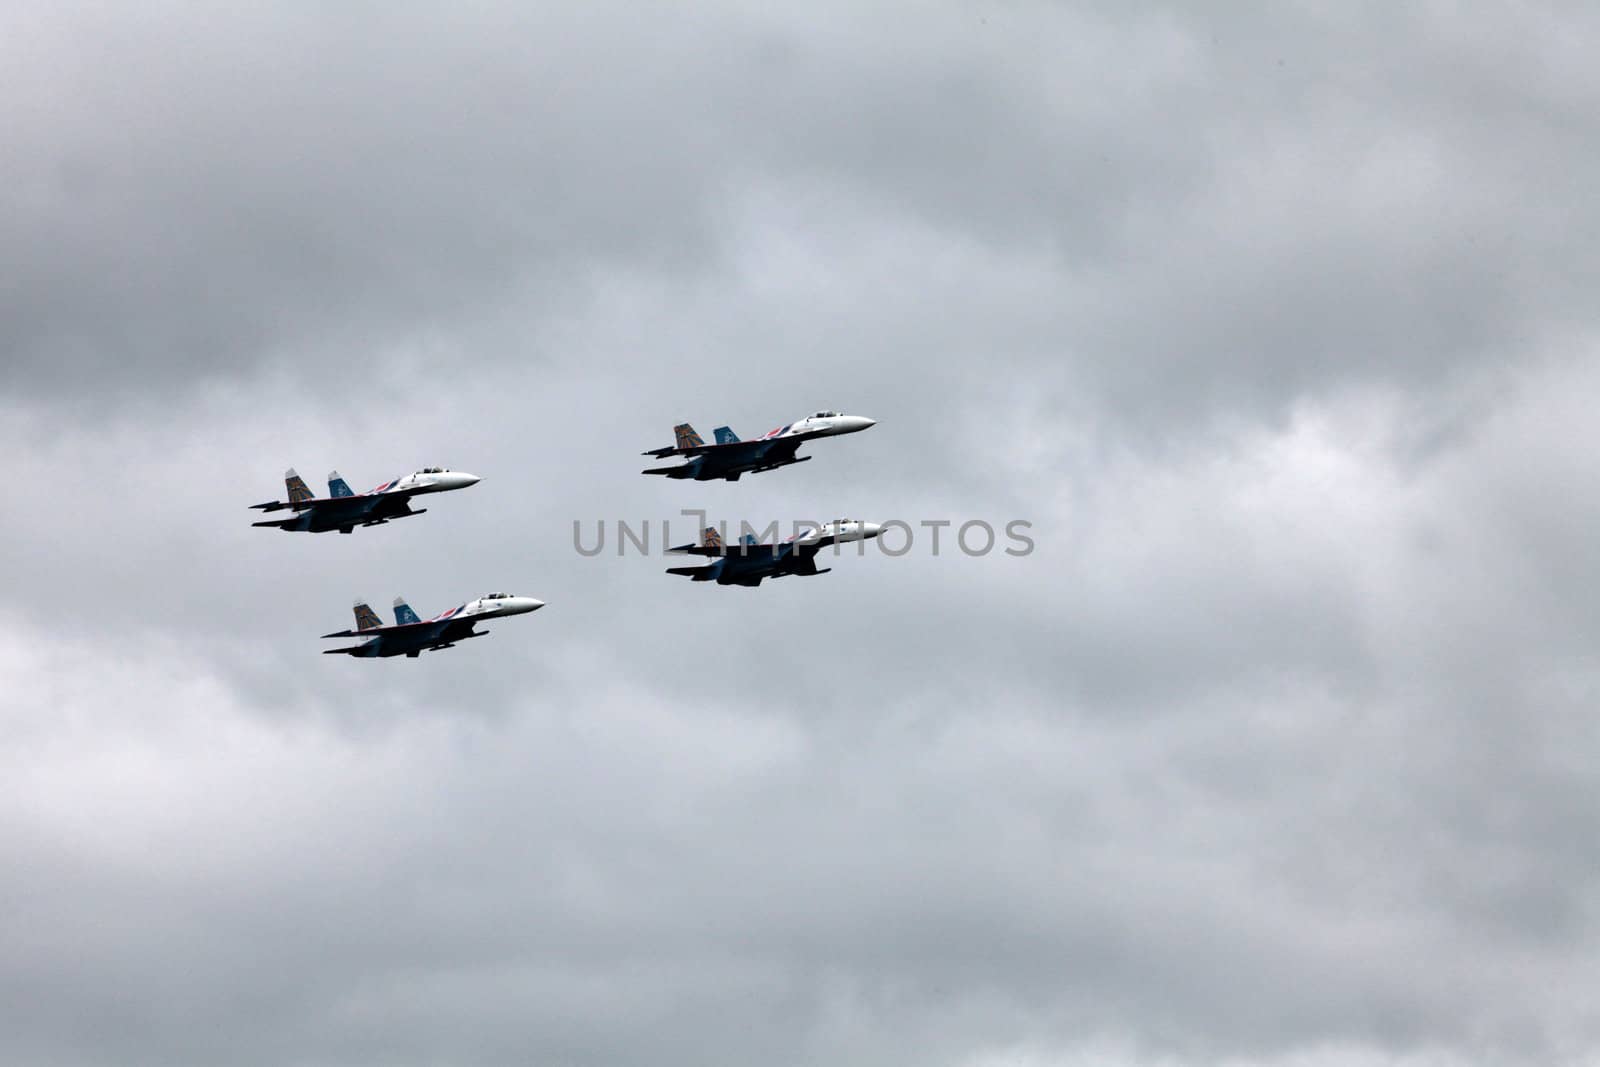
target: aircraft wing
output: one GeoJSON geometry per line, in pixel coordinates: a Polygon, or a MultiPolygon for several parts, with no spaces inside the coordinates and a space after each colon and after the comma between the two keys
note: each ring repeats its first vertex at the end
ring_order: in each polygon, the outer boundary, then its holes
{"type": "Polygon", "coordinates": [[[817,546],[803,546],[795,556],[792,562],[793,573],[803,576],[812,576],[822,573],[826,573],[827,568],[819,570],[816,562],[817,546]]]}
{"type": "Polygon", "coordinates": [[[438,631],[435,637],[440,640],[448,641],[457,639],[470,633],[477,617],[453,618],[441,623],[437,623],[438,631]]]}
{"type": "MultiPolygon", "coordinates": [[[[705,545],[691,544],[666,549],[669,554],[687,554],[710,557],[720,557],[730,554],[730,546],[725,545],[705,545]]],[[[735,549],[741,547],[736,545],[731,547],[735,549]]]]}
{"type": "Polygon", "coordinates": [[[358,630],[348,629],[329,633],[321,635],[322,639],[363,636],[370,636],[380,632],[386,629],[394,629],[391,627],[382,627],[365,630],[358,630]]]}
{"type": "MultiPolygon", "coordinates": [[[[291,502],[275,501],[250,506],[252,510],[272,511],[290,509],[300,512],[307,510],[348,511],[354,514],[364,513],[371,510],[387,497],[367,494],[344,497],[311,498],[291,502]]],[[[390,499],[403,497],[408,494],[391,494],[390,499]]]]}
{"type": "Polygon", "coordinates": [[[399,513],[406,509],[411,493],[385,493],[378,496],[368,493],[363,493],[358,496],[320,496],[309,501],[278,502],[274,500],[275,507],[260,503],[255,506],[267,513],[291,507],[298,512],[316,512],[327,517],[351,518],[357,522],[362,522],[362,518],[399,513]]]}
{"type": "Polygon", "coordinates": [[[804,441],[799,437],[789,437],[781,439],[758,442],[744,442],[748,444],[760,444],[764,446],[758,454],[761,459],[779,462],[790,460],[794,458],[798,449],[804,441]]]}
{"type": "Polygon", "coordinates": [[[644,452],[640,454],[660,458],[672,456],[714,455],[720,459],[728,459],[736,462],[742,459],[772,456],[793,456],[804,440],[799,437],[761,438],[716,443],[681,446],[668,446],[644,452]]]}
{"type": "Polygon", "coordinates": [[[750,453],[756,452],[766,442],[758,441],[742,441],[723,444],[704,444],[685,447],[669,446],[643,452],[641,455],[663,458],[676,455],[685,456],[692,456],[710,453],[715,453],[721,456],[737,456],[741,454],[740,450],[750,453]]]}
{"type": "Polygon", "coordinates": [[[452,639],[471,629],[476,620],[475,616],[441,619],[432,619],[411,623],[387,625],[360,629],[349,629],[321,635],[324,639],[346,637],[366,637],[390,634],[411,636],[426,634],[431,630],[441,639],[452,639]]]}
{"type": "Polygon", "coordinates": [[[686,554],[717,558],[722,557],[740,557],[764,553],[776,555],[783,552],[783,544],[733,542],[729,543],[708,545],[702,544],[685,545],[666,549],[669,554],[686,554]]]}
{"type": "Polygon", "coordinates": [[[426,624],[403,624],[371,627],[364,629],[347,629],[322,635],[323,639],[346,637],[369,637],[381,635],[414,631],[417,626],[426,624]]]}

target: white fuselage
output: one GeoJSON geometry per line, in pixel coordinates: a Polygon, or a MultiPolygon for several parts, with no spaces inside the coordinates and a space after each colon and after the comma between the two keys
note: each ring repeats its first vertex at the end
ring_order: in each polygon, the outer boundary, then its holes
{"type": "Polygon", "coordinates": [[[544,606],[544,602],[534,598],[501,594],[493,594],[475,599],[423,622],[436,622],[454,619],[499,617],[531,612],[544,606]]]}
{"type": "Polygon", "coordinates": [[[373,495],[393,493],[405,493],[414,495],[460,489],[477,484],[481,479],[477,476],[466,472],[445,470],[432,470],[424,469],[379,485],[364,495],[373,495]]]}
{"type": "Polygon", "coordinates": [[[879,524],[854,520],[839,520],[830,522],[804,532],[794,538],[795,543],[805,545],[811,544],[824,545],[865,540],[880,536],[883,527],[879,524]]]}
{"type": "Polygon", "coordinates": [[[835,413],[813,415],[770,431],[755,440],[773,440],[792,437],[809,438],[844,434],[862,431],[875,425],[875,420],[869,418],[835,413]]]}
{"type": "Polygon", "coordinates": [[[531,612],[545,606],[543,601],[531,597],[502,595],[482,597],[469,602],[458,609],[458,615],[465,617],[493,617],[514,615],[531,612]]]}

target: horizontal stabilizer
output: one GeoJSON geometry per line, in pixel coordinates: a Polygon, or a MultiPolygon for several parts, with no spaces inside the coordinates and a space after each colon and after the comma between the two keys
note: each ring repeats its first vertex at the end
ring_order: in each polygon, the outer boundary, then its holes
{"type": "Polygon", "coordinates": [[[746,532],[741,539],[731,543],[724,542],[716,527],[706,527],[699,544],[674,546],[665,550],[669,554],[685,554],[709,557],[748,557],[763,553],[769,553],[776,556],[786,551],[786,543],[778,542],[763,544],[758,541],[755,534],[746,532]]]}
{"type": "Polygon", "coordinates": [[[646,474],[656,474],[678,479],[688,478],[692,476],[694,468],[687,465],[680,465],[646,469],[640,472],[646,474]]]}
{"type": "Polygon", "coordinates": [[[313,507],[316,501],[314,494],[292,467],[285,472],[285,482],[289,501],[272,501],[251,505],[251,510],[274,511],[292,508],[298,511],[313,507]]]}
{"type": "Polygon", "coordinates": [[[708,446],[690,424],[685,423],[674,427],[675,445],[644,451],[640,454],[660,458],[672,455],[693,455],[703,453],[715,446],[708,446]]]}
{"type": "Polygon", "coordinates": [[[717,527],[709,526],[703,530],[699,544],[679,546],[668,549],[668,553],[691,554],[707,556],[720,556],[725,554],[725,546],[723,538],[717,527]]]}
{"type": "Polygon", "coordinates": [[[827,569],[818,570],[816,563],[816,552],[803,550],[795,558],[792,565],[794,573],[801,576],[808,576],[827,572],[827,569]]]}
{"type": "Polygon", "coordinates": [[[742,549],[737,544],[731,548],[723,545],[711,545],[700,544],[677,546],[667,549],[668,554],[681,554],[718,558],[730,555],[743,555],[742,549]]]}

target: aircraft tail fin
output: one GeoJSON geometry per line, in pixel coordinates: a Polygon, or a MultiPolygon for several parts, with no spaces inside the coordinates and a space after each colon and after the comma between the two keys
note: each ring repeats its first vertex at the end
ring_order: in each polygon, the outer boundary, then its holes
{"type": "Polygon", "coordinates": [[[384,624],[380,618],[367,603],[358,599],[354,605],[354,613],[358,631],[380,627],[384,624]]]}
{"type": "Polygon", "coordinates": [[[709,526],[704,529],[701,542],[703,547],[714,548],[721,548],[725,545],[723,538],[716,527],[709,526]]]}
{"type": "Polygon", "coordinates": [[[402,597],[397,596],[394,600],[393,607],[397,625],[417,624],[421,621],[415,612],[402,597]]]}
{"type": "Polygon", "coordinates": [[[691,424],[685,423],[674,426],[674,431],[677,448],[681,449],[703,447],[704,441],[691,424]]]}
{"type": "Polygon", "coordinates": [[[335,470],[330,472],[328,476],[329,494],[332,498],[350,497],[354,494],[347,482],[335,470]]]}
{"type": "Polygon", "coordinates": [[[743,537],[741,543],[747,547],[754,547],[758,545],[758,540],[755,534],[751,533],[746,533],[743,537]]]}
{"type": "Polygon", "coordinates": [[[714,429],[714,438],[717,444],[728,444],[737,443],[741,440],[727,425],[714,429]]]}
{"type": "Polygon", "coordinates": [[[292,467],[285,472],[285,481],[290,503],[295,503],[314,498],[314,493],[292,467]]]}

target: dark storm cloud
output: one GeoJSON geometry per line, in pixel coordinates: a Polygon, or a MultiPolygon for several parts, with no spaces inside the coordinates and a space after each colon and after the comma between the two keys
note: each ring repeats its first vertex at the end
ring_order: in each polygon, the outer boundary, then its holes
{"type": "MultiPolygon", "coordinates": [[[[1350,377],[1436,380],[1535,333],[1540,308],[1567,305],[1581,235],[1553,196],[1528,197],[1529,157],[1570,161],[1539,176],[1547,187],[1577,189],[1591,168],[1575,128],[1583,100],[1536,83],[1510,101],[1495,93],[1494,40],[1473,33],[1421,34],[1410,24],[1278,16],[1239,23],[1154,13],[1117,18],[1026,5],[977,17],[965,12],[852,12],[836,23],[775,24],[742,14],[471,11],[437,26],[405,11],[377,26],[337,13],[285,10],[261,19],[199,26],[183,11],[115,17],[109,27],[70,11],[18,22],[9,68],[17,89],[8,180],[6,345],[15,386],[172,385],[270,360],[318,361],[338,384],[360,379],[329,356],[484,321],[510,302],[540,307],[548,318],[586,303],[595,270],[693,275],[725,265],[730,209],[752,187],[800,202],[796,223],[827,228],[859,203],[879,219],[905,213],[935,231],[1047,257],[1057,322],[1039,325],[1021,356],[1050,355],[1071,365],[1072,384],[1136,410],[1281,397],[1350,377]],[[1461,95],[1489,97],[1481,109],[1455,107],[1461,95]],[[1454,96],[1440,81],[1465,67],[1454,96]]],[[[899,343],[939,343],[927,331],[899,343]]]]}
{"type": "Polygon", "coordinates": [[[0,963],[6,1057],[48,1063],[1004,1063],[1582,1060],[1596,1049],[1592,856],[1595,529],[1589,235],[1593,98],[1588,15],[1298,7],[1262,12],[1012,4],[977,8],[458,10],[273,9],[250,17],[53,7],[4,15],[5,154],[0,163],[0,449],[9,457],[0,630],[4,893],[0,963]],[[683,507],[718,518],[1031,519],[1038,550],[1022,559],[931,554],[842,556],[828,577],[727,591],[666,577],[662,558],[578,557],[570,524],[672,519],[674,543],[693,536],[683,507]],[[360,489],[429,462],[484,475],[416,520],[346,536],[291,537],[246,525],[292,463],[315,485],[335,465],[360,489]],[[875,416],[872,432],[809,447],[814,463],[728,485],[668,484],[636,473],[680,419],[754,435],[822,405],[875,416]],[[540,595],[551,607],[440,657],[372,665],[316,655],[355,595],[434,612],[493,587],[540,595]]]}
{"type": "Polygon", "coordinates": [[[7,212],[7,344],[18,379],[74,389],[88,374],[111,386],[142,380],[159,386],[236,374],[253,363],[337,344],[359,347],[477,314],[513,293],[561,305],[581,290],[582,275],[600,262],[621,261],[667,270],[703,258],[708,197],[693,100],[721,95],[686,63],[689,24],[664,20],[648,35],[628,31],[617,10],[532,16],[483,9],[435,25],[404,11],[382,26],[345,12],[283,8],[252,19],[201,21],[184,9],[99,14],[68,9],[17,19],[7,65],[21,100],[13,105],[7,212]],[[609,42],[604,54],[580,44],[598,36],[609,42]]]}

